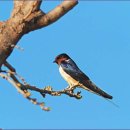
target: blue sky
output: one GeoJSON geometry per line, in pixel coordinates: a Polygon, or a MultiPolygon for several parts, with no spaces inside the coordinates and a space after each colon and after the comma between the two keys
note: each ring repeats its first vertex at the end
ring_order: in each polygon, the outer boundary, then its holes
{"type": "MultiPolygon", "coordinates": [[[[130,93],[130,59],[129,61],[130,52],[130,2],[106,2],[100,1],[95,2],[85,1],[87,2],[80,1],[76,7],[57,22],[47,27],[30,33],[26,35],[17,44],[24,48],[23,53],[16,49],[14,51],[8,60],[17,70],[17,72],[23,76],[30,84],[39,86],[41,88],[50,84],[56,90],[60,90],[67,86],[67,83],[63,80],[58,71],[58,65],[51,63],[57,55],[64,52],[71,56],[82,70],[89,76],[91,80],[104,90],[114,96],[113,101],[121,107],[117,108],[112,104],[98,96],[83,90],[82,91],[83,98],[79,100],[63,95],[60,97],[52,97],[48,95],[45,99],[41,98],[37,93],[32,93],[41,101],[47,102],[45,104],[53,109],[49,112],[42,111],[39,107],[32,104],[24,98],[8,83],[2,79],[0,79],[0,100],[1,104],[0,111],[0,127],[3,128],[65,128],[130,128],[130,124],[129,122],[130,118],[129,114],[130,110],[130,104],[129,100],[130,96],[129,91],[130,93]]],[[[11,1],[0,1],[1,6],[0,9],[0,19],[5,20],[9,17],[13,5],[11,1]]],[[[47,12],[54,7],[60,2],[44,1],[41,8],[47,12]]]]}

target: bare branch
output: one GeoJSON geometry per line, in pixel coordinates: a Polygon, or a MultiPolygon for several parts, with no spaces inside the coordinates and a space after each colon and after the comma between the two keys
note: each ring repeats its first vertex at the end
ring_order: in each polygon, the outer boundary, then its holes
{"type": "Polygon", "coordinates": [[[76,94],[73,92],[75,88],[76,90],[76,86],[74,89],[70,88],[66,87],[68,88],[58,91],[53,91],[53,88],[50,86],[48,86],[42,89],[40,89],[35,86],[25,85],[25,87],[28,91],[28,89],[31,90],[36,91],[40,93],[45,96],[47,94],[54,96],[62,96],[60,95],[65,94],[71,97],[73,97],[77,99],[81,99],[82,97],[80,94],[80,92],[77,92],[76,94]]]}
{"type": "Polygon", "coordinates": [[[75,6],[79,3],[78,2],[77,0],[66,0],[64,1],[59,5],[55,8],[46,14],[42,12],[39,12],[39,14],[35,14],[39,16],[35,19],[35,24],[31,24],[30,27],[29,31],[35,30],[49,25],[55,22],[69,11],[75,6]]]}
{"type": "Polygon", "coordinates": [[[39,106],[44,110],[48,111],[50,110],[47,106],[46,108],[43,102],[38,102],[36,98],[32,98],[31,96],[31,92],[29,91],[35,91],[42,95],[44,97],[48,94],[52,96],[60,96],[63,94],[65,94],[69,96],[78,99],[82,98],[81,97],[80,92],[74,93],[74,89],[76,89],[76,86],[70,88],[66,88],[63,90],[57,91],[53,91],[53,88],[49,86],[42,89],[39,88],[35,86],[29,85],[21,76],[17,74],[15,68],[7,62],[6,63],[7,59],[10,55],[16,46],[18,48],[16,45],[23,35],[37,29],[44,27],[53,23],[63,16],[64,15],[69,11],[76,5],[78,4],[78,0],[65,0],[59,5],[51,11],[46,14],[40,9],[40,6],[42,1],[40,0],[31,0],[33,1],[27,0],[14,0],[14,7],[10,17],[11,18],[4,22],[0,22],[0,77],[1,77],[11,83],[17,90],[20,93],[27,99],[34,104],[38,105],[39,106]],[[3,64],[7,67],[7,71],[2,71],[1,68],[3,64]]]}
{"type": "Polygon", "coordinates": [[[51,109],[48,107],[46,107],[44,102],[38,102],[36,98],[31,98],[30,95],[31,97],[31,93],[28,91],[26,89],[24,85],[18,81],[19,80],[15,77],[16,76],[9,73],[8,74],[8,75],[0,73],[0,77],[2,77],[2,78],[7,80],[8,82],[12,84],[12,86],[14,86],[20,94],[21,94],[32,103],[41,107],[42,110],[48,111],[51,109]]]}
{"type": "Polygon", "coordinates": [[[15,68],[6,61],[5,61],[4,65],[12,72],[16,72],[15,68]]]}
{"type": "Polygon", "coordinates": [[[10,76],[2,73],[0,73],[0,77],[2,77],[2,78],[7,80],[8,82],[12,84],[12,86],[14,86],[17,90],[17,91],[23,95],[24,97],[28,97],[29,96],[25,94],[24,91],[23,92],[20,88],[21,84],[17,84],[19,83],[14,81],[19,81],[17,80],[13,81],[15,80],[11,80],[10,76]]]}
{"type": "Polygon", "coordinates": [[[0,23],[0,63],[0,68],[2,65],[10,55],[12,52],[14,48],[12,48],[12,46],[16,46],[17,43],[24,34],[29,33],[29,32],[46,26],[55,22],[73,8],[78,2],[77,0],[66,0],[63,2],[53,10],[46,14],[42,11],[40,10],[40,6],[42,1],[38,0],[32,0],[34,1],[26,0],[14,0],[14,8],[11,15],[10,19],[2,23],[0,23]]]}
{"type": "Polygon", "coordinates": [[[33,1],[29,0],[14,0],[14,8],[11,15],[11,18],[17,17],[17,18],[22,16],[23,17],[26,19],[26,17],[29,17],[27,16],[34,12],[40,10],[40,6],[42,1],[40,0],[31,0],[33,1]]]}
{"type": "Polygon", "coordinates": [[[76,89],[76,86],[70,87],[66,87],[68,88],[58,91],[53,91],[53,88],[50,86],[48,86],[42,89],[38,88],[39,87],[29,85],[22,77],[17,74],[14,68],[14,67],[7,62],[5,62],[5,66],[10,70],[5,72],[7,72],[6,74],[0,73],[0,78],[1,76],[4,80],[5,79],[15,87],[20,94],[21,94],[27,99],[34,104],[39,106],[44,110],[49,111],[50,109],[49,107],[45,107],[45,103],[41,102],[38,102],[36,98],[31,98],[31,92],[30,94],[29,90],[37,92],[43,96],[41,97],[45,97],[48,94],[52,96],[62,96],[60,95],[65,94],[71,97],[73,97],[77,99],[81,99],[83,97],[80,94],[81,92],[74,93],[74,89],[76,89]],[[20,79],[23,83],[22,83],[18,80],[20,79]],[[18,79],[17,77],[18,75],[18,79]]]}

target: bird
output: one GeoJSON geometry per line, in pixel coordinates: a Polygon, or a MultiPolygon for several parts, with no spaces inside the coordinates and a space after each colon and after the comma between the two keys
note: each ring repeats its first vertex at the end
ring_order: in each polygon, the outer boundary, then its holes
{"type": "Polygon", "coordinates": [[[67,83],[68,82],[70,88],[77,87],[79,87],[89,91],[102,97],[106,99],[112,99],[113,97],[95,85],[86,74],[81,71],[77,65],[73,60],[74,59],[69,58],[71,57],[65,53],[62,53],[55,57],[54,63],[58,64],[59,68],[59,71],[61,75],[64,79],[67,83]]]}

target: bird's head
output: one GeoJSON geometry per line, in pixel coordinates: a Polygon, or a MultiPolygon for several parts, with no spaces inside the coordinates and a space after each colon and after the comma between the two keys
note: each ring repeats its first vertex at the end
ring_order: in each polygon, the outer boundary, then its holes
{"type": "Polygon", "coordinates": [[[57,63],[58,65],[62,64],[60,63],[66,60],[70,59],[70,58],[67,54],[63,53],[59,55],[55,58],[54,63],[57,63]]]}

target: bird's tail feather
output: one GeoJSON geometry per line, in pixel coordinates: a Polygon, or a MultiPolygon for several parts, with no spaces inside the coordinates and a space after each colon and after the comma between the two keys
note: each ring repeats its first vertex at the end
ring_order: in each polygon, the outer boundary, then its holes
{"type": "Polygon", "coordinates": [[[90,86],[87,86],[87,87],[83,85],[82,88],[83,88],[91,92],[103,97],[107,99],[112,99],[113,97],[107,93],[102,90],[93,83],[91,81],[90,86]]]}
{"type": "Polygon", "coordinates": [[[108,100],[113,98],[113,97],[107,93],[102,90],[93,83],[92,84],[91,80],[89,85],[91,86],[87,86],[87,87],[83,85],[81,85],[83,89],[84,88],[86,90],[87,90],[102,97],[106,100],[112,104],[116,107],[119,108],[119,106],[117,104],[110,100],[108,100]]]}
{"type": "Polygon", "coordinates": [[[120,108],[119,105],[118,105],[111,100],[108,100],[113,98],[113,97],[105,92],[99,88],[94,84],[93,84],[95,88],[95,90],[91,90],[84,86],[84,88],[82,85],[82,89],[83,87],[84,89],[89,91],[102,97],[107,101],[111,103],[113,105],[118,108],[120,108]]]}
{"type": "Polygon", "coordinates": [[[120,108],[119,105],[118,105],[112,101],[107,99],[108,98],[103,98],[106,100],[116,107],[119,108],[120,108]]]}
{"type": "Polygon", "coordinates": [[[108,99],[112,99],[113,97],[104,91],[102,90],[93,83],[92,84],[94,88],[93,90],[94,92],[95,93],[103,97],[108,99]]]}

